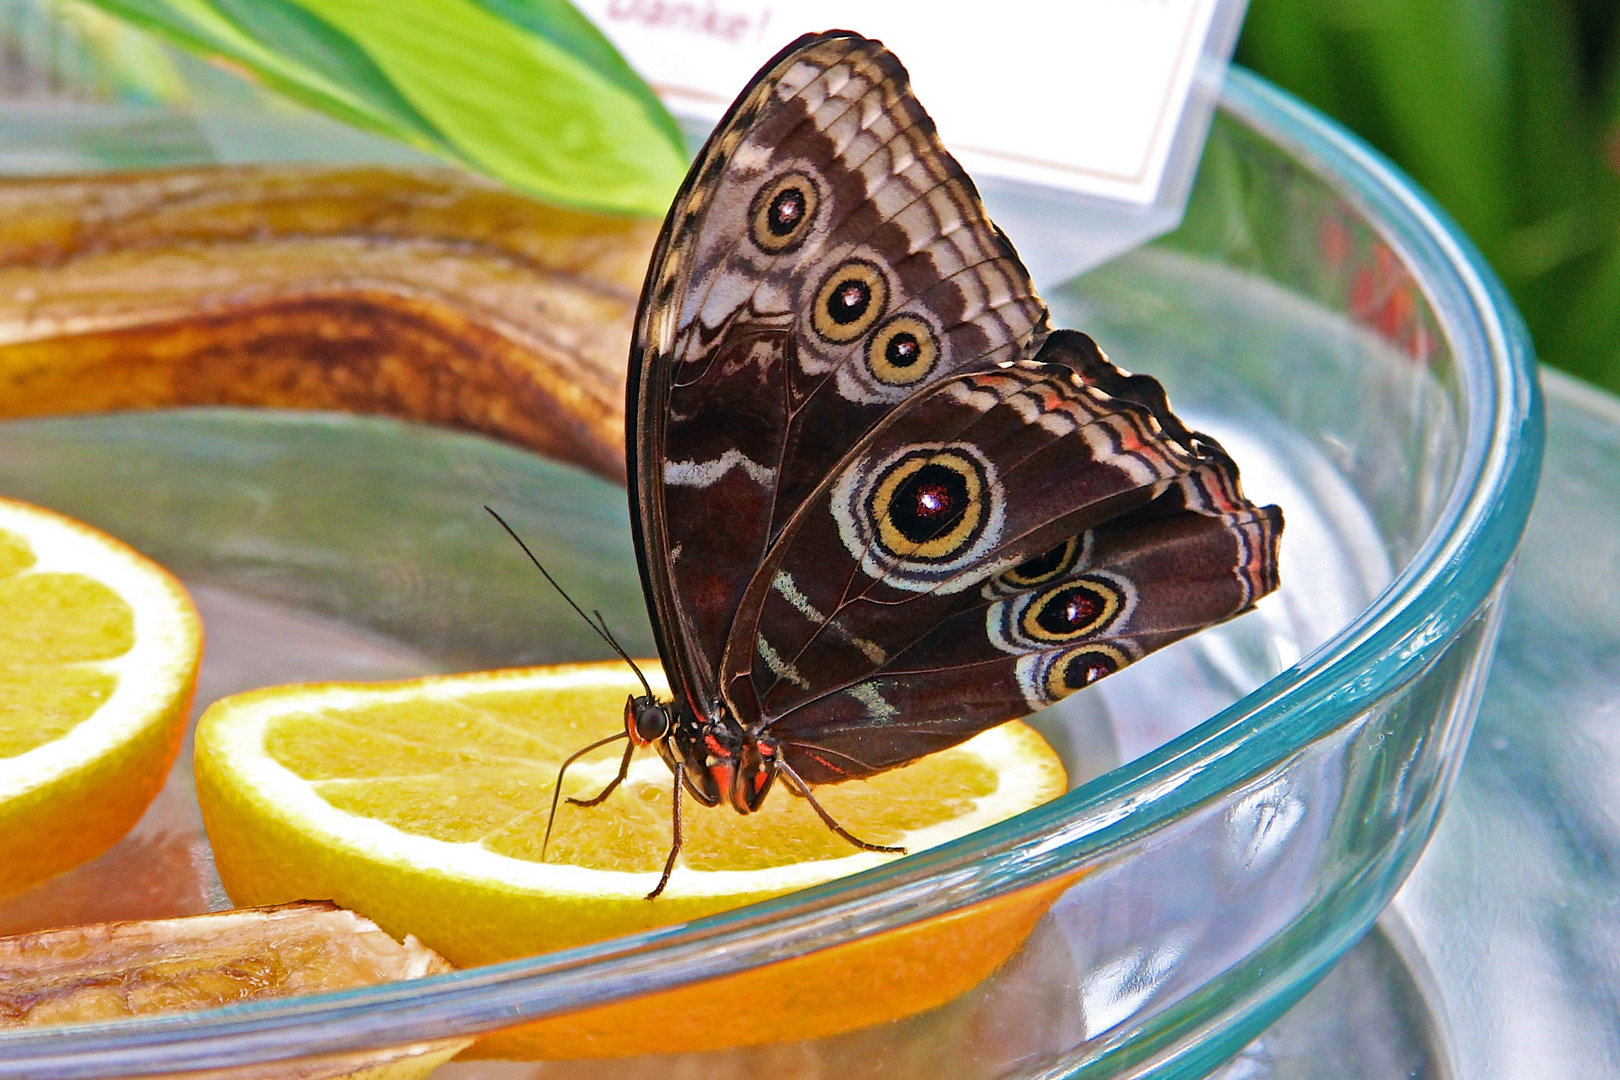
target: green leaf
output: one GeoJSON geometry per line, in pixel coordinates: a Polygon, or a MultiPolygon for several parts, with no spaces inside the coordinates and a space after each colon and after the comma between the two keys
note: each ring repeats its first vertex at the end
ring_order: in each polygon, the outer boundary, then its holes
{"type": "Polygon", "coordinates": [[[79,0],[63,0],[54,10],[93,57],[97,69],[105,73],[120,99],[148,104],[181,104],[187,99],[188,91],[185,81],[176,68],[171,53],[149,35],[79,0]]]}
{"type": "Polygon", "coordinates": [[[652,118],[647,102],[627,94],[609,77],[548,39],[526,33],[472,0],[302,0],[303,5],[359,40],[396,86],[469,158],[505,179],[525,178],[534,190],[550,193],[569,188],[574,202],[592,202],[634,212],[662,214],[686,170],[685,154],[672,127],[652,118]],[[477,72],[476,77],[455,77],[461,72],[477,72]]]}
{"type": "Polygon", "coordinates": [[[447,145],[422,138],[399,120],[369,107],[341,83],[335,83],[316,72],[300,66],[241,30],[236,24],[204,0],[86,0],[108,12],[193,51],[229,61],[232,66],[293,99],[355,125],[398,137],[431,151],[448,152],[447,145]]]}
{"type": "Polygon", "coordinates": [[[476,0],[494,14],[535,35],[549,40],[560,49],[585,61],[602,75],[642,102],[676,145],[684,147],[684,138],[677,124],[644,80],[635,72],[594,24],[567,0],[476,0]]]}
{"type": "Polygon", "coordinates": [[[278,52],[305,69],[320,74],[328,85],[341,87],[381,115],[393,117],[431,143],[443,141],[443,137],[412,105],[354,41],[291,0],[212,0],[214,8],[256,42],[273,43],[278,52]]]}
{"type": "Polygon", "coordinates": [[[482,171],[541,198],[615,212],[662,215],[687,168],[685,148],[674,120],[601,34],[564,0],[88,0],[104,10],[183,46],[243,68],[269,87],[349,123],[388,135],[482,171]]]}

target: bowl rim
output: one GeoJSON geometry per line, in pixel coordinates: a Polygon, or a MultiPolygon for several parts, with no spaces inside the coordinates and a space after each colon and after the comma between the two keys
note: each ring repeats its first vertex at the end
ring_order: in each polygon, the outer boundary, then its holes
{"type": "Polygon", "coordinates": [[[1471,243],[1408,177],[1351,133],[1250,72],[1233,67],[1222,89],[1219,110],[1286,151],[1374,221],[1424,292],[1451,347],[1466,406],[1466,434],[1453,489],[1423,545],[1362,615],[1301,661],[1185,735],[1053,802],[968,837],[861,874],[738,910],[563,951],[402,983],[99,1024],[0,1033],[0,1078],[127,1076],[347,1055],[410,1043],[466,1036],[757,967],[900,926],[1071,872],[1262,775],[1418,674],[1503,586],[1533,501],[1543,442],[1541,403],[1529,337],[1507,294],[1471,243]]]}

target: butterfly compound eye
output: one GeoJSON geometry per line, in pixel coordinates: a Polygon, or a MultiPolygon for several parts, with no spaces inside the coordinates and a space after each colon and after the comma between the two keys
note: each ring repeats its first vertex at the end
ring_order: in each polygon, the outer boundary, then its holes
{"type": "Polygon", "coordinates": [[[888,282],[877,266],[862,260],[850,260],[837,268],[825,278],[817,294],[812,315],[812,323],[817,333],[828,341],[839,344],[850,342],[862,336],[883,316],[888,297],[888,282]]]}
{"type": "Polygon", "coordinates": [[[819,197],[814,183],[802,173],[790,172],[764,184],[756,194],[750,208],[751,235],[755,243],[764,251],[775,254],[787,251],[801,243],[810,231],[819,208],[819,197]]]}
{"type": "Polygon", "coordinates": [[[633,706],[633,721],[637,740],[643,743],[650,743],[664,738],[668,733],[670,726],[669,716],[664,707],[654,702],[643,699],[635,702],[633,706]]]}
{"type": "Polygon", "coordinates": [[[867,348],[868,366],[876,378],[888,385],[901,386],[913,384],[927,377],[934,367],[939,351],[937,340],[927,323],[913,315],[899,314],[888,320],[874,332],[867,348]]]}

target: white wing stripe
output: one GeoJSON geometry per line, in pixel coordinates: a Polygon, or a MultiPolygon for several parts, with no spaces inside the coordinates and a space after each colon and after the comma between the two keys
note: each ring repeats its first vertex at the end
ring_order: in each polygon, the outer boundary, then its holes
{"type": "Polygon", "coordinates": [[[664,481],[667,485],[708,488],[734,468],[741,468],[751,480],[762,486],[768,486],[775,477],[775,470],[755,462],[740,451],[733,448],[725,451],[719,458],[703,462],[691,461],[667,461],[664,466],[664,481]]]}

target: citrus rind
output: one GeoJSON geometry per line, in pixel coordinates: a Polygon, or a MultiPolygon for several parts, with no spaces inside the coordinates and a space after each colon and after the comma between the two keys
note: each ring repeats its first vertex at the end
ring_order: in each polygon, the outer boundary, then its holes
{"type": "MultiPolygon", "coordinates": [[[[611,687],[632,695],[642,690],[635,676],[621,664],[583,664],[428,678],[380,685],[330,684],[272,688],[240,694],[211,706],[198,731],[198,773],[209,777],[209,786],[227,789],[253,804],[257,812],[291,827],[326,848],[347,851],[360,858],[457,883],[539,894],[565,901],[641,900],[658,881],[659,873],[606,870],[524,860],[490,851],[476,842],[456,843],[405,832],[387,823],[341,810],[325,801],[309,784],[264,751],[270,723],[290,713],[319,710],[339,712],[402,702],[461,699],[473,693],[611,687]]],[[[961,748],[998,765],[999,784],[966,814],[907,833],[901,842],[911,853],[936,846],[1001,820],[1063,791],[1063,773],[1036,733],[1021,724],[1007,724],[982,733],[961,748]]],[[[697,871],[678,865],[660,902],[778,894],[815,885],[892,861],[895,855],[856,851],[845,857],[761,869],[697,871]]],[[[631,778],[672,780],[665,765],[653,755],[642,755],[632,767],[631,778]]],[[[576,766],[582,774],[599,773],[604,784],[617,768],[617,756],[576,766]]],[[[656,691],[667,694],[667,687],[651,673],[656,691]]]]}
{"type": "MultiPolygon", "coordinates": [[[[163,785],[181,745],[202,649],[202,623],[184,588],[168,573],[120,542],[70,518],[22,503],[0,498],[0,530],[25,540],[36,560],[18,574],[65,573],[95,580],[125,600],[133,621],[132,647],[116,657],[63,665],[64,669],[92,670],[116,677],[111,693],[90,714],[62,734],[9,757],[0,757],[0,896],[24,889],[102,854],[134,826],[163,785]]],[[[33,678],[49,679],[48,666],[33,678]]]]}

